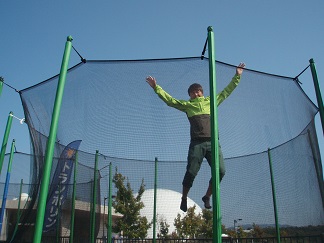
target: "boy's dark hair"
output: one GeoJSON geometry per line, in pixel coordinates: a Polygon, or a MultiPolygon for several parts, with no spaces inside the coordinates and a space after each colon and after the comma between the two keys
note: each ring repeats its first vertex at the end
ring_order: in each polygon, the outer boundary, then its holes
{"type": "Polygon", "coordinates": [[[203,89],[201,85],[197,83],[194,83],[190,85],[188,89],[188,94],[189,96],[191,92],[195,90],[200,90],[203,94],[203,89]]]}

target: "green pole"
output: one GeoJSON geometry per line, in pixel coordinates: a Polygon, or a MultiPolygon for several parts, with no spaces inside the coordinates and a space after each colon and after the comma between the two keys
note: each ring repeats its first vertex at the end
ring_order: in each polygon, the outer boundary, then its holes
{"type": "Polygon", "coordinates": [[[21,212],[20,208],[21,202],[22,187],[23,185],[23,179],[21,179],[20,189],[19,194],[18,200],[17,215],[17,220],[14,231],[12,238],[10,242],[12,242],[12,240],[13,240],[18,229],[19,224],[20,220],[21,212]]]}
{"type": "Polygon", "coordinates": [[[0,95],[1,97],[3,86],[3,81],[4,81],[3,77],[0,76],[0,95]]]}
{"type": "Polygon", "coordinates": [[[96,236],[95,235],[95,220],[96,210],[97,186],[97,174],[98,162],[99,152],[100,151],[96,150],[95,161],[94,175],[93,192],[93,202],[92,207],[91,224],[92,222],[91,231],[91,242],[94,243],[95,241],[96,236]]]}
{"type": "Polygon", "coordinates": [[[109,179],[108,196],[108,208],[107,231],[107,242],[110,243],[110,242],[112,238],[112,163],[110,163],[109,166],[109,179]]]}
{"type": "Polygon", "coordinates": [[[309,62],[310,62],[310,66],[313,79],[315,91],[317,99],[321,121],[322,127],[322,131],[324,135],[324,109],[323,102],[322,98],[319,84],[316,70],[315,65],[315,63],[313,59],[310,59],[309,62]]]}
{"type": "Polygon", "coordinates": [[[220,187],[219,164],[219,157],[218,134],[217,102],[216,93],[217,95],[216,83],[216,70],[215,66],[214,45],[214,36],[213,29],[210,25],[208,28],[208,43],[209,65],[210,93],[211,125],[211,134],[212,156],[212,167],[211,165],[212,173],[212,187],[213,209],[213,242],[218,243],[222,243],[221,233],[222,235],[221,222],[221,218],[220,195],[220,187]]]}
{"type": "Polygon", "coordinates": [[[1,174],[2,168],[5,155],[7,145],[10,132],[12,123],[13,116],[13,112],[11,111],[9,114],[7,121],[6,127],[5,131],[2,145],[0,155],[0,176],[1,174]]]}
{"type": "Polygon", "coordinates": [[[77,174],[78,156],[78,152],[77,150],[75,156],[74,173],[73,185],[72,200],[72,206],[71,217],[70,224],[71,222],[70,233],[70,242],[74,242],[74,226],[75,212],[75,208],[76,190],[76,182],[77,174]]]}
{"type": "Polygon", "coordinates": [[[95,181],[91,180],[91,198],[92,196],[90,203],[90,213],[89,211],[90,215],[90,226],[89,224],[90,228],[89,226],[90,235],[90,239],[89,241],[91,242],[92,237],[93,239],[92,235],[93,231],[92,233],[92,214],[93,208],[92,206],[93,202],[93,198],[92,200],[93,196],[94,191],[93,193],[93,186],[94,182],[95,181]]]}
{"type": "Polygon", "coordinates": [[[155,161],[155,169],[154,186],[154,200],[153,217],[153,243],[156,243],[156,214],[157,198],[157,165],[158,159],[156,156],[155,161]]]}
{"type": "Polygon", "coordinates": [[[40,191],[39,201],[37,209],[36,221],[35,228],[33,243],[40,243],[41,241],[45,213],[46,203],[50,178],[50,174],[52,166],[52,162],[54,153],[54,149],[56,138],[59,118],[66,78],[72,43],[72,37],[68,35],[67,40],[65,45],[65,49],[62,62],[58,84],[56,94],[52,117],[49,137],[47,142],[45,158],[44,171],[40,191]]]}
{"type": "Polygon", "coordinates": [[[310,132],[309,128],[307,131],[308,135],[308,137],[312,153],[314,165],[316,173],[319,186],[320,192],[321,195],[323,208],[324,208],[324,189],[323,176],[322,171],[320,168],[319,163],[320,163],[316,155],[315,149],[314,146],[310,132]]]}
{"type": "Polygon", "coordinates": [[[272,192],[273,201],[274,213],[275,219],[276,231],[277,243],[280,243],[280,232],[278,220],[277,206],[276,199],[276,194],[275,187],[273,171],[272,166],[271,152],[269,147],[268,150],[268,157],[271,180],[272,192]]]}
{"type": "Polygon", "coordinates": [[[8,163],[7,171],[3,196],[1,208],[0,219],[0,235],[1,235],[3,223],[4,214],[5,214],[7,198],[8,194],[8,190],[10,181],[12,165],[12,159],[13,161],[15,143],[15,139],[13,139],[11,146],[10,155],[8,163]]]}

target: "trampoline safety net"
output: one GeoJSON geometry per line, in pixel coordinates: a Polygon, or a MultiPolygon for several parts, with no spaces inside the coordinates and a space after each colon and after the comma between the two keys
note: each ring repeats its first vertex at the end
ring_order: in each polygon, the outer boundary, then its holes
{"type": "MultiPolygon", "coordinates": [[[[169,107],[161,101],[144,79],[149,75],[154,76],[160,86],[176,99],[189,100],[187,90],[190,84],[199,83],[204,87],[204,96],[209,96],[209,71],[208,59],[194,58],[118,61],[102,61],[88,60],[73,67],[68,70],[60,114],[51,178],[53,180],[58,161],[66,145],[74,141],[81,140],[78,155],[76,202],[83,203],[88,210],[82,221],[76,221],[75,230],[88,238],[91,206],[95,202],[97,211],[96,234],[100,231],[99,215],[108,192],[108,167],[109,163],[128,179],[135,192],[144,179],[146,191],[154,188],[154,160],[158,157],[157,188],[177,192],[176,194],[170,193],[166,207],[180,207],[182,182],[186,167],[187,152],[190,140],[189,123],[185,113],[169,107]],[[98,164],[98,176],[99,188],[96,200],[93,199],[92,185],[95,177],[94,171],[95,153],[98,149],[100,154],[98,164]]],[[[233,219],[244,218],[244,224],[275,225],[268,151],[271,155],[279,221],[280,225],[301,226],[324,224],[322,164],[314,123],[314,118],[318,110],[303,91],[296,79],[245,69],[242,75],[240,84],[218,108],[219,139],[225,160],[226,174],[221,183],[221,203],[222,223],[227,227],[232,227],[233,219]]],[[[53,108],[59,76],[55,76],[47,80],[20,92],[26,119],[29,128],[33,151],[32,155],[17,154],[14,162],[20,171],[23,163],[30,175],[24,189],[31,198],[21,215],[20,226],[15,235],[28,234],[28,227],[35,222],[35,215],[32,210],[37,207],[40,183],[42,178],[46,145],[50,129],[53,108]]],[[[199,208],[203,208],[202,197],[207,188],[211,174],[209,164],[204,161],[188,196],[199,208]]],[[[228,84],[235,73],[235,66],[216,61],[216,80],[218,93],[228,84]]],[[[69,180],[68,191],[60,218],[70,218],[73,175],[69,180]]],[[[12,183],[9,188],[9,197],[19,197],[19,184],[12,183]]],[[[69,224],[60,226],[61,235],[69,235],[69,224]]],[[[154,198],[150,198],[151,204],[146,206],[152,208],[154,198]]],[[[167,224],[174,225],[172,217],[167,224]]],[[[13,235],[14,225],[8,232],[13,235]]]]}

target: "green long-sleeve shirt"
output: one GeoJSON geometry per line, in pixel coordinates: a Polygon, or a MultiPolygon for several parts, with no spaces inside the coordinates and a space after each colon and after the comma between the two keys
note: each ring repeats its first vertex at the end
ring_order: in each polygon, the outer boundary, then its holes
{"type": "MultiPolygon", "coordinates": [[[[169,106],[177,109],[181,111],[186,113],[190,124],[190,130],[191,140],[206,140],[210,139],[211,135],[210,124],[210,97],[198,97],[194,99],[186,100],[179,100],[174,98],[162,89],[162,87],[157,84],[154,90],[163,101],[169,106]]],[[[240,75],[235,75],[232,79],[230,83],[216,96],[217,102],[217,106],[221,104],[233,91],[236,88],[240,81],[240,75]]]]}

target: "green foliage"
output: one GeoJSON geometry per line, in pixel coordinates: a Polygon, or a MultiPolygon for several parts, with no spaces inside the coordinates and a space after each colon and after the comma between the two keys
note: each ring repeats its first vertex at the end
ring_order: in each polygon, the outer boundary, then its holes
{"type": "MultiPolygon", "coordinates": [[[[324,227],[323,225],[321,226],[316,226],[298,227],[288,226],[284,227],[280,227],[280,236],[283,237],[306,236],[312,236],[312,235],[316,236],[322,234],[323,231],[324,233],[324,227]]],[[[237,235],[243,238],[247,237],[250,238],[261,238],[272,237],[276,237],[276,228],[274,227],[269,226],[265,227],[262,227],[253,223],[252,230],[248,233],[242,231],[243,235],[237,235]]],[[[236,236],[232,235],[230,236],[234,237],[236,236]]]]}
{"type": "MultiPolygon", "coordinates": [[[[314,226],[308,225],[310,226],[300,227],[287,226],[285,227],[280,227],[280,235],[283,236],[304,236],[319,235],[323,233],[324,231],[324,225],[314,226]]],[[[276,235],[276,231],[275,227],[267,227],[263,229],[265,233],[265,236],[274,236],[276,235]]]]}
{"type": "MultiPolygon", "coordinates": [[[[203,209],[202,213],[196,215],[194,211],[195,211],[195,206],[188,209],[186,216],[185,215],[182,219],[180,214],[178,214],[174,221],[174,225],[176,228],[176,232],[172,232],[170,238],[205,239],[211,239],[213,236],[213,212],[209,210],[203,209]]],[[[253,222],[252,228],[248,231],[244,231],[243,226],[238,226],[235,231],[232,229],[226,229],[224,225],[222,225],[222,232],[234,238],[259,238],[276,237],[276,227],[265,227],[263,228],[253,222]]],[[[324,226],[323,225],[319,226],[295,227],[280,227],[280,234],[282,238],[286,236],[290,237],[299,236],[316,236],[321,235],[324,230],[324,226]]]]}
{"type": "Polygon", "coordinates": [[[143,201],[142,203],[141,198],[145,190],[144,180],[143,179],[139,189],[136,197],[135,197],[129,181],[122,174],[118,173],[117,167],[115,174],[113,178],[113,182],[117,190],[116,197],[113,203],[114,210],[124,216],[117,220],[115,225],[113,227],[114,232],[121,232],[122,230],[124,238],[134,239],[139,238],[144,239],[147,235],[147,230],[151,227],[152,223],[149,223],[146,217],[140,216],[140,211],[144,206],[143,201]],[[126,185],[124,184],[126,180],[126,185]]]}
{"type": "MultiPolygon", "coordinates": [[[[193,238],[208,239],[213,237],[213,212],[209,210],[205,209],[201,210],[203,211],[197,215],[194,213],[196,207],[194,206],[189,208],[188,209],[187,213],[182,219],[180,214],[179,213],[174,221],[174,226],[176,227],[177,235],[178,237],[183,238],[193,238]]],[[[222,232],[225,233],[225,227],[226,226],[222,225],[222,232]]]]}
{"type": "Polygon", "coordinates": [[[244,231],[242,227],[243,226],[238,226],[237,231],[237,237],[240,238],[245,238],[249,235],[245,232],[244,231]]]}
{"type": "Polygon", "coordinates": [[[203,209],[201,217],[201,220],[202,222],[199,228],[200,234],[200,238],[212,238],[213,234],[213,212],[209,210],[205,209],[203,209]]]}
{"type": "Polygon", "coordinates": [[[264,232],[262,228],[254,223],[253,222],[253,227],[251,233],[252,233],[252,237],[255,238],[259,238],[264,237],[264,232]]]}
{"type": "Polygon", "coordinates": [[[178,214],[174,221],[174,225],[176,228],[177,233],[179,237],[184,238],[197,238],[200,234],[200,227],[202,223],[202,219],[200,214],[196,215],[194,211],[195,211],[196,205],[192,207],[188,208],[187,213],[181,220],[181,214],[178,214]]]}
{"type": "Polygon", "coordinates": [[[169,228],[170,226],[163,217],[160,217],[158,221],[158,223],[160,227],[159,233],[159,237],[164,239],[168,239],[169,237],[168,232],[169,234],[169,228]]]}

